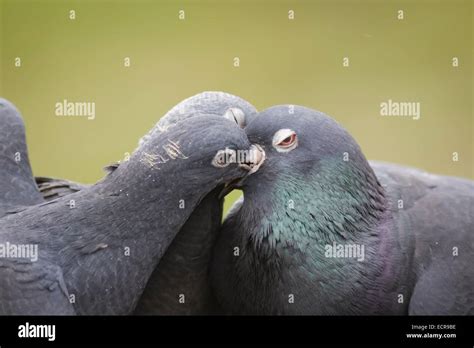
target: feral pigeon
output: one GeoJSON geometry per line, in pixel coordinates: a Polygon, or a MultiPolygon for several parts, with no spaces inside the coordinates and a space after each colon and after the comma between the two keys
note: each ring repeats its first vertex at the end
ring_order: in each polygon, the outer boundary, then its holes
{"type": "Polygon", "coordinates": [[[219,303],[228,313],[274,315],[352,315],[375,314],[416,315],[474,315],[474,232],[473,228],[474,204],[474,182],[470,180],[430,174],[419,170],[391,164],[369,163],[351,135],[332,119],[324,114],[304,107],[275,106],[260,113],[245,129],[250,142],[260,145],[265,152],[265,161],[257,172],[243,180],[242,187],[245,196],[232,209],[225,221],[218,237],[211,264],[211,280],[219,303]]]}
{"type": "MultiPolygon", "coordinates": [[[[211,253],[222,219],[224,186],[219,186],[207,195],[197,207],[170,245],[150,278],[134,312],[138,315],[196,315],[220,313],[211,291],[208,275],[211,253]]],[[[256,115],[257,111],[251,104],[237,96],[222,92],[203,92],[186,99],[170,110],[146,136],[142,138],[142,142],[147,140],[153,133],[158,131],[185,119],[205,114],[210,114],[227,118],[242,128],[256,115]]],[[[46,200],[54,199],[84,189],[84,185],[66,180],[41,177],[37,177],[36,181],[41,192],[46,200]]]]}
{"type": "MultiPolygon", "coordinates": [[[[150,278],[134,313],[138,315],[192,315],[215,314],[221,311],[216,305],[208,277],[212,246],[214,245],[222,221],[223,199],[225,188],[221,185],[208,194],[196,208],[171,244],[157,267],[150,278]]],[[[246,125],[247,121],[256,115],[257,111],[250,103],[237,96],[222,92],[203,92],[186,99],[174,107],[159,121],[157,125],[143,140],[155,132],[188,118],[206,114],[221,116],[235,123],[242,128],[246,125]]]]}
{"type": "Polygon", "coordinates": [[[124,162],[98,183],[81,191],[30,208],[0,220],[0,251],[4,254],[0,261],[0,314],[132,314],[148,279],[173,239],[199,203],[207,194],[220,185],[243,177],[254,171],[254,162],[229,163],[223,154],[242,152],[254,154],[259,147],[251,146],[243,130],[224,118],[211,115],[202,115],[184,120],[153,134],[139,146],[128,161],[124,162]]]}

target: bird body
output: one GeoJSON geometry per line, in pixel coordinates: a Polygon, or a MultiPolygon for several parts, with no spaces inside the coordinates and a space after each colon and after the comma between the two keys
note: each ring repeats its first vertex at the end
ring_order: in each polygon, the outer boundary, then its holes
{"type": "Polygon", "coordinates": [[[368,162],[354,139],[330,117],[303,107],[277,106],[258,114],[252,106],[240,98],[220,92],[204,92],[179,103],[143,138],[130,160],[110,167],[109,174],[95,185],[87,186],[62,180],[37,178],[42,197],[34,182],[28,160],[23,122],[17,110],[7,101],[0,100],[0,145],[3,149],[1,174],[0,205],[0,223],[0,314],[219,314],[221,309],[234,314],[310,314],[335,315],[384,314],[474,314],[474,271],[471,266],[474,255],[474,183],[470,180],[429,174],[416,169],[381,162],[368,162]],[[250,143],[259,144],[265,151],[265,164],[250,176],[240,167],[216,168],[210,165],[215,152],[227,148],[250,150],[250,143]],[[238,178],[245,197],[236,203],[221,227],[222,193],[226,183],[238,178]],[[16,253],[34,250],[35,254],[25,258],[16,253]],[[18,153],[23,161],[11,161],[18,153]],[[245,129],[246,135],[235,124],[245,129]]]}

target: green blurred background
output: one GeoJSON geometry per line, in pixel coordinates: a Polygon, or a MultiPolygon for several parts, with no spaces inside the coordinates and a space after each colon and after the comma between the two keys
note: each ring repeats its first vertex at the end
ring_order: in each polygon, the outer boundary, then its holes
{"type": "Polygon", "coordinates": [[[102,167],[124,157],[124,153],[133,151],[139,139],[173,106],[185,98],[204,90],[219,90],[239,95],[261,109],[277,104],[299,104],[320,110],[332,116],[345,126],[359,142],[368,158],[394,162],[418,167],[432,172],[474,178],[473,153],[473,42],[473,1],[422,1],[134,1],[24,1],[0,0],[0,94],[18,106],[26,121],[30,156],[35,174],[65,178],[91,184],[104,176],[102,167]],[[388,100],[421,102],[421,118],[417,121],[404,117],[380,117],[380,103],[388,100]],[[96,119],[91,121],[84,117],[55,117],[55,104],[63,100],[96,102],[96,119]],[[131,57],[131,67],[124,67],[124,57],[131,57]],[[452,57],[459,57],[459,67],[452,67],[452,57]],[[459,162],[452,161],[452,152],[459,152],[459,162]],[[22,67],[15,67],[15,57],[21,57],[22,67]],[[349,57],[350,67],[343,67],[343,57],[349,57]],[[397,19],[398,10],[404,10],[404,20],[397,19]],[[240,57],[240,67],[234,67],[234,57],[240,57]],[[76,12],[76,20],[69,19],[70,9],[76,12]],[[178,18],[180,9],[185,11],[185,21],[178,18]],[[288,18],[289,9],[295,12],[294,21],[288,18]]]}

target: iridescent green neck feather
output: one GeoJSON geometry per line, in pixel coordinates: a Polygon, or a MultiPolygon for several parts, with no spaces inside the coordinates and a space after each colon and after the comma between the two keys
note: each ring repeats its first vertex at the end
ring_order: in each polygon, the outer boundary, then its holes
{"type": "Polygon", "coordinates": [[[271,184],[269,197],[271,197],[269,202],[253,203],[259,199],[253,196],[253,191],[245,191],[244,211],[253,210],[251,217],[260,216],[261,222],[257,228],[249,231],[255,247],[264,252],[271,252],[281,246],[303,250],[314,243],[323,244],[363,241],[381,218],[386,207],[384,192],[368,164],[353,163],[332,159],[323,161],[311,172],[306,174],[293,172],[294,176],[283,173],[271,184]]]}

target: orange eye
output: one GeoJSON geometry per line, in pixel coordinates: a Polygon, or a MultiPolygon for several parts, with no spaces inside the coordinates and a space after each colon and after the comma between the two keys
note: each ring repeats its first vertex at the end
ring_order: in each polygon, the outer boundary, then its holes
{"type": "Polygon", "coordinates": [[[296,134],[294,133],[292,134],[281,141],[278,145],[282,147],[288,147],[292,145],[296,140],[296,134]]]}
{"type": "Polygon", "coordinates": [[[272,142],[273,147],[279,152],[288,152],[294,150],[298,145],[298,138],[296,132],[290,129],[280,129],[274,134],[272,142]]]}

